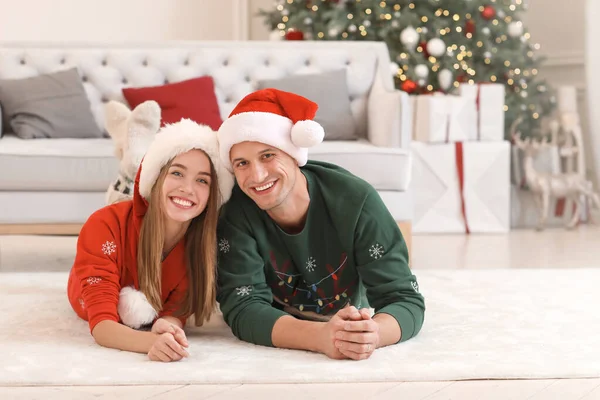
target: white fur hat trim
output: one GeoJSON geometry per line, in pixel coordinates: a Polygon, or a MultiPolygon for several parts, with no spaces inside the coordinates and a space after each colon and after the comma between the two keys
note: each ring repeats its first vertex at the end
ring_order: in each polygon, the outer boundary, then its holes
{"type": "Polygon", "coordinates": [[[145,295],[141,291],[135,290],[132,286],[128,286],[121,289],[118,304],[118,313],[123,323],[124,324],[134,329],[138,329],[145,325],[152,323],[157,316],[158,315],[156,311],[148,301],[145,295]]]}
{"type": "Polygon", "coordinates": [[[201,149],[208,155],[212,162],[218,178],[222,204],[229,200],[234,184],[234,176],[224,165],[220,157],[217,133],[207,126],[199,124],[189,119],[183,119],[179,122],[166,125],[156,135],[149,147],[142,162],[139,187],[139,191],[142,197],[149,201],[152,188],[160,173],[161,168],[178,155],[193,149],[201,149]]]}

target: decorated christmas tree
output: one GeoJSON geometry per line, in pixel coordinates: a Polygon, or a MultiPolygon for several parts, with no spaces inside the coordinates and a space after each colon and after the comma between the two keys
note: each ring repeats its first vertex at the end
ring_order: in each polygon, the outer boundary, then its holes
{"type": "Polygon", "coordinates": [[[539,45],[533,43],[518,15],[528,7],[521,0],[277,0],[272,10],[261,10],[261,14],[272,31],[271,38],[283,40],[354,40],[383,41],[388,45],[397,88],[412,94],[423,94],[435,92],[452,93],[462,83],[496,82],[506,85],[505,110],[506,138],[513,122],[518,118],[522,119],[519,129],[526,136],[539,134],[540,119],[552,111],[555,101],[548,87],[537,75],[541,59],[536,55],[539,45]]]}

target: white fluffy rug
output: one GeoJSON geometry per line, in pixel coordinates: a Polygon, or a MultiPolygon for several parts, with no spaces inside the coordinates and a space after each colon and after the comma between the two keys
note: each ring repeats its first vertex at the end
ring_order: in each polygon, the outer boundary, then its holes
{"type": "Polygon", "coordinates": [[[426,381],[498,378],[575,378],[600,377],[600,289],[600,269],[577,269],[573,270],[546,270],[416,271],[427,305],[426,320],[421,334],[408,342],[378,350],[368,361],[332,361],[322,355],[299,351],[266,348],[243,343],[234,338],[221,318],[214,318],[206,328],[189,333],[191,357],[178,363],[166,364],[150,362],[146,356],[103,348],[95,344],[86,323],[76,318],[69,305],[65,293],[67,273],[0,274],[0,385],[83,385],[236,383],[426,381]]]}

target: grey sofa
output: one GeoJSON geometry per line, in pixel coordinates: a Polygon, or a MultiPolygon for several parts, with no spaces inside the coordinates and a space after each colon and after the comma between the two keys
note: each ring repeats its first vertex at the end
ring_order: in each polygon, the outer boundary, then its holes
{"type": "MultiPolygon", "coordinates": [[[[362,137],[359,141],[327,141],[310,151],[310,158],[334,163],[346,168],[371,183],[378,191],[397,221],[411,222],[412,202],[409,187],[411,173],[410,138],[411,122],[407,94],[394,89],[387,49],[382,42],[183,42],[122,44],[8,43],[0,44],[0,79],[15,79],[77,67],[91,104],[92,111],[99,128],[103,129],[104,106],[110,99],[125,102],[121,90],[124,86],[154,86],[204,75],[213,75],[222,118],[226,118],[238,101],[256,88],[256,82],[261,79],[278,78],[290,75],[346,68],[352,112],[362,137]]],[[[76,233],[78,228],[92,212],[104,205],[105,192],[117,174],[118,166],[111,139],[39,139],[23,140],[5,133],[0,142],[0,232],[76,233]]]]}

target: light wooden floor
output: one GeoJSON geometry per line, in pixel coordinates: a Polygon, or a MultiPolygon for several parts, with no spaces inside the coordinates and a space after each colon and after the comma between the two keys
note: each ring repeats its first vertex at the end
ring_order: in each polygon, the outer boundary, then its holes
{"type": "MultiPolygon", "coordinates": [[[[509,380],[411,383],[401,382],[343,384],[219,385],[82,387],[0,387],[0,399],[191,399],[268,399],[272,398],[299,399],[337,399],[444,400],[448,399],[467,400],[474,399],[557,400],[600,399],[600,379],[578,380],[509,380]]],[[[553,229],[544,232],[526,231],[514,231],[507,235],[417,235],[413,237],[412,250],[412,267],[418,277],[419,269],[433,268],[464,269],[499,268],[586,268],[600,266],[600,227],[583,226],[576,231],[553,229]]],[[[0,272],[19,270],[28,265],[32,270],[68,270],[73,257],[76,237],[0,236],[0,272]]]]}

